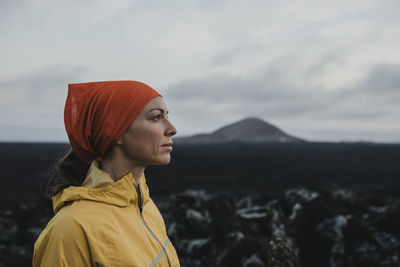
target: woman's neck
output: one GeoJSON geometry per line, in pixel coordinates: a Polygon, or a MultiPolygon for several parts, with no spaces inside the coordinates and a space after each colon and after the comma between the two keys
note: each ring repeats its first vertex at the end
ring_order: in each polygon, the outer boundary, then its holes
{"type": "Polygon", "coordinates": [[[144,172],[145,168],[137,165],[131,162],[126,162],[126,161],[122,159],[118,159],[118,157],[112,157],[110,158],[105,158],[100,161],[99,168],[108,173],[114,181],[117,181],[123,177],[127,174],[131,172],[137,185],[140,181],[140,179],[144,172]]]}

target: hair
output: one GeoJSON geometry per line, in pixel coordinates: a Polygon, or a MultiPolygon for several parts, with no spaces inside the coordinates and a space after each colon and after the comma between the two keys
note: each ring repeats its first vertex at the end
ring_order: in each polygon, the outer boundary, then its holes
{"type": "Polygon", "coordinates": [[[89,164],[86,164],[80,161],[78,157],[74,153],[71,147],[68,152],[61,158],[56,161],[50,169],[47,174],[47,182],[45,190],[45,196],[50,199],[64,189],[70,186],[80,186],[86,177],[87,172],[90,166],[89,164]]]}

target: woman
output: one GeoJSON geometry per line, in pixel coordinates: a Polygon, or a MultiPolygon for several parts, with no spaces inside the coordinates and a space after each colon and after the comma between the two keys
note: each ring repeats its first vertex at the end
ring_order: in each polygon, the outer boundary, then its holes
{"type": "Polygon", "coordinates": [[[49,194],[52,198],[55,215],[50,221],[37,240],[34,247],[33,266],[47,266],[51,267],[62,266],[179,266],[179,261],[174,248],[167,236],[164,222],[157,208],[150,197],[144,174],[145,166],[169,164],[172,141],[171,138],[177,131],[167,118],[167,108],[161,96],[153,89],[147,85],[136,81],[112,81],[75,84],[70,84],[64,114],[65,125],[72,149],[66,156],[57,163],[50,182],[49,194]]]}

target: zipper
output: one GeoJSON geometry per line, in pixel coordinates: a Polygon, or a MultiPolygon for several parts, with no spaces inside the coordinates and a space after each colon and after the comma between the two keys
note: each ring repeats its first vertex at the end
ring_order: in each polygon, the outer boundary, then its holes
{"type": "Polygon", "coordinates": [[[146,222],[144,218],[142,213],[143,209],[143,199],[142,192],[140,187],[140,183],[136,186],[134,185],[136,189],[138,196],[138,203],[140,214],[141,219],[146,228],[153,237],[158,243],[161,247],[166,256],[168,262],[168,266],[171,267],[170,259],[169,258],[167,252],[165,248],[157,237],[150,228],[146,222]]]}

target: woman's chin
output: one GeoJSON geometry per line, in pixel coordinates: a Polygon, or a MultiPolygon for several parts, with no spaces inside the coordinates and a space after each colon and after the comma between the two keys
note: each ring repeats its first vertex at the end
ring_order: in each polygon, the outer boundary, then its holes
{"type": "Polygon", "coordinates": [[[160,166],[169,164],[169,163],[171,160],[171,158],[169,154],[167,155],[169,156],[164,156],[153,163],[152,165],[160,166]]]}

